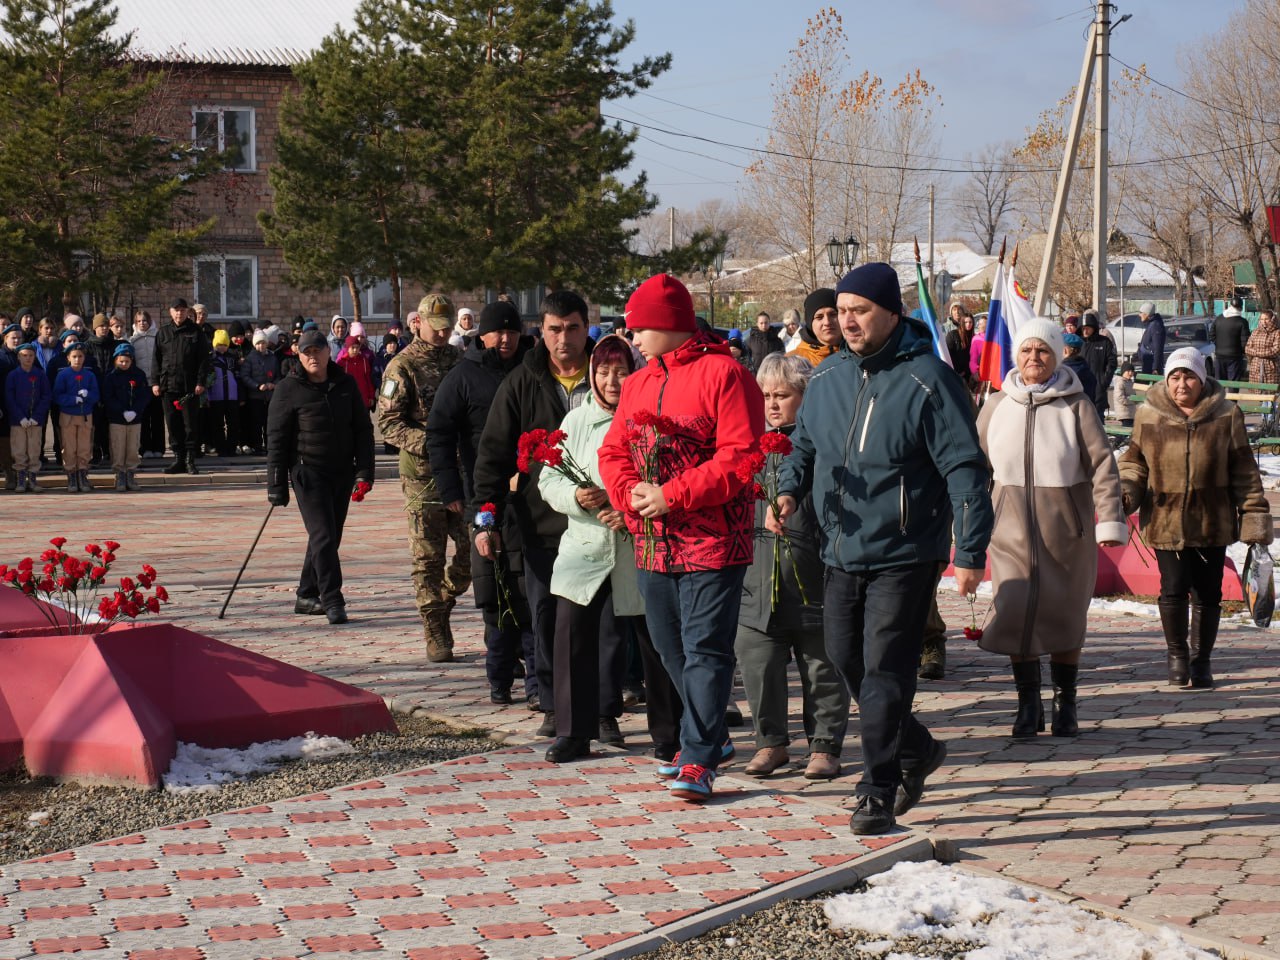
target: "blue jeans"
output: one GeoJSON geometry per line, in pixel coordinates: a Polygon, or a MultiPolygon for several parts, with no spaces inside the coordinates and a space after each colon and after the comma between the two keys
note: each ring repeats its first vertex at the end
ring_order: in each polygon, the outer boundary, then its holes
{"type": "Polygon", "coordinates": [[[936,562],[854,574],[830,567],[826,573],[824,597],[824,632],[828,657],[844,677],[858,708],[864,764],[862,777],[855,791],[858,796],[871,796],[892,807],[903,768],[912,769],[926,757],[934,740],[912,712],[925,623],[939,575],[936,562]]]}
{"type": "Polygon", "coordinates": [[[645,600],[647,625],[654,645],[683,702],[680,730],[681,762],[714,769],[719,765],[721,748],[728,738],[725,715],[733,682],[735,662],[734,647],[746,565],[737,565],[718,570],[677,573],[638,571],[640,590],[645,600]]]}

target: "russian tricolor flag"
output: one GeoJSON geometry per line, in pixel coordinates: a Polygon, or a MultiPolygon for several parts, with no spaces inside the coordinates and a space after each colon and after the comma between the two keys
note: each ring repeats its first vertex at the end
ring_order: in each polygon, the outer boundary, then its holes
{"type": "Polygon", "coordinates": [[[988,312],[985,340],[979,365],[980,379],[990,382],[993,390],[1000,390],[1004,379],[1013,367],[1013,353],[1011,329],[1004,315],[1001,299],[1006,295],[1004,265],[1003,259],[997,265],[997,272],[992,284],[992,292],[988,312]]]}

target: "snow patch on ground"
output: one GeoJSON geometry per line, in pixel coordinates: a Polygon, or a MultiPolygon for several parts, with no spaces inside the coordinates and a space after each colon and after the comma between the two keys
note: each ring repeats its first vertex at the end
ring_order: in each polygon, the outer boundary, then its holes
{"type": "Polygon", "coordinates": [[[335,737],[325,737],[309,733],[304,736],[258,743],[242,749],[226,748],[208,748],[183,742],[178,742],[176,755],[163,779],[166,791],[174,793],[215,792],[222,785],[257,773],[274,771],[281,762],[300,759],[311,759],[351,753],[354,749],[348,742],[335,737]]]}
{"type": "MultiPolygon", "coordinates": [[[[965,960],[1028,960],[1106,957],[1110,960],[1213,960],[1217,956],[1190,945],[1170,928],[1152,934],[1041,895],[1036,891],[1004,880],[973,875],[935,862],[903,863],[868,879],[868,892],[840,894],[824,902],[824,911],[835,930],[854,929],[889,938],[923,941],[938,940],[980,944],[965,955],[965,960]]],[[[891,953],[884,960],[917,960],[914,953],[891,953]]],[[[873,945],[886,950],[890,947],[879,941],[873,945]]]]}
{"type": "Polygon", "coordinates": [[[1268,454],[1259,456],[1257,460],[1262,479],[1262,485],[1265,490],[1280,490],[1280,455],[1268,454]]]}

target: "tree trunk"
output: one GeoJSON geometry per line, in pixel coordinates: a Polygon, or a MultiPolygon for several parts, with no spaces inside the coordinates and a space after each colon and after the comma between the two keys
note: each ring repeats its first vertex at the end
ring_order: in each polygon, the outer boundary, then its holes
{"type": "Polygon", "coordinates": [[[402,312],[402,294],[400,282],[400,275],[397,267],[393,264],[390,269],[388,279],[391,286],[392,300],[392,315],[395,320],[399,321],[403,315],[402,312]]]}
{"type": "Polygon", "coordinates": [[[353,311],[352,322],[360,322],[362,315],[360,299],[360,291],[353,277],[344,275],[343,280],[347,285],[353,306],[353,311]]]}

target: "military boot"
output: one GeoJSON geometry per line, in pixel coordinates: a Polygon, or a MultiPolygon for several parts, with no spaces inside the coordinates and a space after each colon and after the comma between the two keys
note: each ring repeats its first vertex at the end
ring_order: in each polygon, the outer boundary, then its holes
{"type": "Polygon", "coordinates": [[[451,597],[447,600],[443,618],[443,623],[447,647],[451,654],[454,646],[454,637],[452,631],[451,620],[452,614],[457,602],[456,597],[451,597]]]}
{"type": "Polygon", "coordinates": [[[126,492],[126,476],[124,471],[116,471],[115,475],[114,492],[126,492]]]}
{"type": "Polygon", "coordinates": [[[922,679],[939,680],[944,679],[946,663],[945,635],[935,635],[925,639],[922,651],[918,672],[918,677],[922,679]]]}
{"type": "Polygon", "coordinates": [[[424,633],[428,660],[433,663],[448,663],[454,660],[452,649],[447,632],[447,616],[444,609],[430,611],[423,614],[424,633]]]}

